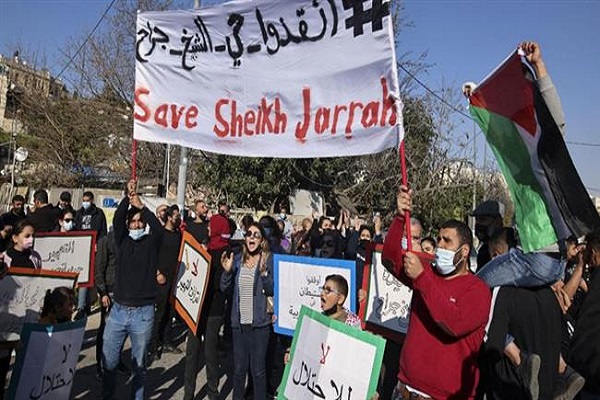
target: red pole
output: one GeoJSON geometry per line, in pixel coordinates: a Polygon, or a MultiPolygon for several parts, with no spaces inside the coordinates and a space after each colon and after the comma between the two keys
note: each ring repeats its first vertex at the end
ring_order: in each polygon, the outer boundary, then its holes
{"type": "MultiPolygon", "coordinates": [[[[402,185],[408,187],[408,181],[406,164],[405,153],[405,142],[403,139],[399,148],[399,154],[401,170],[401,181],[402,185]]],[[[412,252],[412,237],[411,233],[410,212],[406,211],[404,216],[405,220],[405,229],[407,240],[407,250],[412,252]]]]}
{"type": "Polygon", "coordinates": [[[132,142],[132,179],[135,180],[137,179],[137,175],[136,171],[137,167],[137,141],[134,139],[132,142]]]}

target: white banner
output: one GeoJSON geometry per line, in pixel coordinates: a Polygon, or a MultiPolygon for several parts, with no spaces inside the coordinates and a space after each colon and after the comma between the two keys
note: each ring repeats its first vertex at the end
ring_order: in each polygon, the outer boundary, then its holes
{"type": "Polygon", "coordinates": [[[137,21],[134,138],[140,140],[176,144],[223,154],[258,157],[301,158],[346,156],[376,153],[399,144],[403,134],[390,1],[302,0],[239,0],[197,10],[138,13],[137,21]]]}
{"type": "Polygon", "coordinates": [[[300,312],[300,307],[304,305],[320,312],[321,308],[321,288],[325,283],[325,279],[328,275],[339,274],[347,280],[349,289],[347,298],[344,306],[355,313],[356,300],[355,261],[274,254],[275,301],[274,310],[277,317],[274,328],[274,332],[293,335],[300,312]]]}
{"type": "Polygon", "coordinates": [[[9,390],[9,399],[15,399],[56,400],[69,399],[85,331],[85,325],[87,318],[79,321],[65,323],[57,325],[25,324],[22,335],[23,347],[19,350],[13,373],[9,390]]]}
{"type": "Polygon", "coordinates": [[[395,332],[406,334],[408,328],[411,298],[412,300],[412,290],[403,284],[388,271],[381,263],[381,251],[374,251],[372,254],[372,263],[370,267],[369,282],[367,293],[366,306],[364,318],[365,322],[388,329],[395,332]]]}
{"type": "Polygon", "coordinates": [[[350,399],[371,399],[376,389],[385,345],[384,339],[331,319],[315,311],[303,307],[298,331],[294,336],[290,361],[286,366],[278,399],[283,400],[350,399]]]}

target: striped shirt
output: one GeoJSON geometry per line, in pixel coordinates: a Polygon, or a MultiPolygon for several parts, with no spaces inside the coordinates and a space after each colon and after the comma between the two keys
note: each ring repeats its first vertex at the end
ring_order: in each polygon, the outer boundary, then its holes
{"type": "Polygon", "coordinates": [[[257,267],[249,268],[242,266],[240,270],[238,283],[239,293],[239,299],[240,321],[241,324],[252,324],[253,321],[254,281],[255,274],[257,267]]]}

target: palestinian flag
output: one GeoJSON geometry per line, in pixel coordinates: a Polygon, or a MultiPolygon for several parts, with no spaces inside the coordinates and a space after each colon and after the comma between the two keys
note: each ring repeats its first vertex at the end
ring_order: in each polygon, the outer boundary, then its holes
{"type": "Polygon", "coordinates": [[[521,243],[525,253],[541,249],[573,234],[579,237],[600,228],[600,218],[572,162],[561,132],[539,90],[533,70],[524,57],[517,52],[510,56],[477,87],[470,97],[470,111],[484,133],[508,184],[512,199],[515,205],[515,215],[521,243]]]}

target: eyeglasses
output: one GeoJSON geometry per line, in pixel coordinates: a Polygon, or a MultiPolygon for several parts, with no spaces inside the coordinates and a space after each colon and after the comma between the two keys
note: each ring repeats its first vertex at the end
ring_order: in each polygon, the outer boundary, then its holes
{"type": "Polygon", "coordinates": [[[324,294],[328,295],[333,292],[333,293],[337,294],[341,294],[339,292],[335,290],[328,286],[324,286],[322,287],[321,288],[321,292],[326,293],[324,294]]]}
{"type": "Polygon", "coordinates": [[[71,222],[74,220],[72,218],[70,219],[65,218],[63,221],[67,222],[71,222]]]}
{"type": "Polygon", "coordinates": [[[245,234],[246,239],[247,238],[251,238],[252,237],[256,239],[262,239],[262,236],[260,232],[258,231],[253,231],[255,232],[249,231],[248,230],[245,234]]]}

